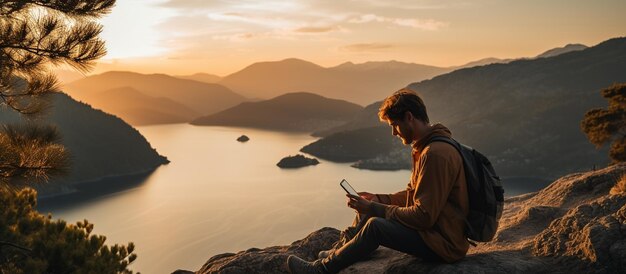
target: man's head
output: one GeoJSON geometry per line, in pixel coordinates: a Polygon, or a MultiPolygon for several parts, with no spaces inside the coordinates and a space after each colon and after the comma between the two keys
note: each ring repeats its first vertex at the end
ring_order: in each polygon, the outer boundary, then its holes
{"type": "Polygon", "coordinates": [[[380,106],[378,115],[380,120],[389,124],[392,128],[392,135],[400,137],[404,145],[411,144],[425,133],[430,125],[425,105],[422,100],[414,91],[404,88],[387,97],[380,106]]]}

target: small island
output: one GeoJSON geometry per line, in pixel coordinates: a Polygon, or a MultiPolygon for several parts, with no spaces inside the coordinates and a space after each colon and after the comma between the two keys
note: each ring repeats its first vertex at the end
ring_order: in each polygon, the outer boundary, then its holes
{"type": "Polygon", "coordinates": [[[280,168],[297,168],[311,165],[315,165],[320,164],[318,160],[314,158],[308,158],[301,154],[298,154],[294,156],[288,156],[280,160],[277,164],[280,168]]]}
{"type": "Polygon", "coordinates": [[[237,138],[237,141],[241,142],[245,142],[249,141],[249,137],[245,135],[241,135],[241,136],[237,138]]]}

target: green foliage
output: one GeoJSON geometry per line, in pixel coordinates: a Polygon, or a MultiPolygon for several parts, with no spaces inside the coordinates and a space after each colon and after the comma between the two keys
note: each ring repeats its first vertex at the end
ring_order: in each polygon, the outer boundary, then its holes
{"type": "MultiPolygon", "coordinates": [[[[47,106],[46,95],[58,91],[57,79],[50,71],[51,65],[65,64],[86,72],[92,65],[93,61],[103,56],[106,52],[104,41],[99,38],[102,28],[94,19],[108,13],[116,0],[84,0],[62,1],[24,0],[0,0],[0,106],[6,106],[18,112],[29,116],[42,113],[47,106]]],[[[59,144],[56,130],[50,126],[10,126],[4,125],[0,132],[0,189],[14,188],[24,183],[47,180],[49,176],[58,174],[66,168],[68,155],[63,147],[59,144]]]]}
{"type": "Polygon", "coordinates": [[[0,189],[16,189],[24,186],[28,183],[37,182],[46,182],[50,176],[61,175],[67,172],[69,164],[68,155],[64,146],[60,144],[60,138],[56,128],[52,126],[30,125],[0,125],[0,189]]]}
{"type": "MultiPolygon", "coordinates": [[[[47,181],[49,176],[63,173],[67,167],[68,155],[59,141],[59,135],[55,127],[31,124],[3,125],[0,129],[0,216],[0,273],[133,273],[126,267],[136,259],[134,244],[105,246],[106,236],[92,235],[93,225],[86,220],[71,225],[62,220],[53,220],[51,215],[45,216],[36,211],[36,191],[27,187],[18,191],[17,187],[35,181],[47,181]]],[[[56,78],[49,70],[52,65],[66,64],[81,71],[87,71],[94,61],[106,53],[104,42],[98,37],[103,28],[93,19],[109,12],[116,0],[78,0],[68,1],[20,0],[8,1],[0,0],[0,103],[20,113],[29,115],[41,113],[46,104],[44,95],[58,91],[56,78]]]]}
{"type": "Polygon", "coordinates": [[[40,112],[45,105],[32,96],[58,91],[57,79],[49,70],[51,65],[65,64],[85,72],[92,66],[92,62],[106,54],[105,43],[97,36],[102,32],[102,27],[92,19],[108,13],[116,0],[89,0],[61,1],[24,0],[6,1],[0,0],[0,102],[22,113],[30,114],[40,112]]]}
{"type": "Polygon", "coordinates": [[[0,273],[134,273],[126,268],[138,257],[134,253],[134,245],[131,241],[127,246],[116,244],[112,246],[105,245],[106,237],[91,234],[94,226],[86,220],[71,225],[62,220],[53,220],[51,215],[45,216],[39,213],[34,209],[36,205],[36,191],[29,188],[17,192],[0,190],[0,205],[3,209],[0,213],[0,273]]]}
{"type": "Polygon", "coordinates": [[[581,125],[582,130],[586,135],[590,142],[599,147],[605,144],[610,143],[609,155],[613,162],[622,162],[626,161],[626,84],[615,84],[608,88],[601,91],[602,96],[608,100],[608,109],[603,109],[599,108],[590,110],[586,113],[581,125]]]}

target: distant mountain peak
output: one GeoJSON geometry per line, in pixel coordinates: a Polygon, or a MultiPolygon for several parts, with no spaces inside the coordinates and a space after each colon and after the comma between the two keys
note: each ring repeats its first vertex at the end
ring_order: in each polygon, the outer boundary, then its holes
{"type": "Polygon", "coordinates": [[[345,100],[331,98],[318,94],[310,92],[302,91],[298,92],[291,92],[280,95],[267,100],[268,101],[289,101],[293,100],[305,102],[326,101],[340,101],[348,103],[355,105],[359,105],[345,100]]]}
{"type": "Polygon", "coordinates": [[[339,65],[333,67],[329,67],[329,69],[340,70],[358,70],[362,71],[379,69],[386,70],[409,70],[414,69],[425,68],[442,69],[438,67],[416,63],[406,62],[395,60],[388,60],[386,61],[369,61],[362,63],[345,62],[339,65]]]}
{"type": "Polygon", "coordinates": [[[95,78],[106,79],[138,79],[153,78],[168,79],[172,79],[176,77],[161,73],[146,74],[137,72],[129,71],[107,71],[99,74],[94,74],[70,83],[70,85],[77,83],[88,81],[95,78]]]}
{"type": "Polygon", "coordinates": [[[153,73],[151,74],[147,74],[145,75],[153,76],[166,77],[170,77],[172,78],[173,76],[162,73],[153,73]]]}
{"type": "Polygon", "coordinates": [[[256,102],[245,102],[220,112],[198,118],[190,123],[196,125],[213,125],[247,127],[261,128],[278,130],[311,132],[337,126],[346,122],[363,109],[362,106],[343,100],[329,98],[309,92],[291,92],[269,99],[256,102]]]}
{"type": "Polygon", "coordinates": [[[305,90],[331,98],[335,98],[352,101],[362,104],[383,98],[387,92],[400,88],[408,82],[430,78],[448,71],[450,69],[431,66],[400,62],[396,60],[369,62],[357,64],[350,62],[346,62],[340,65],[332,67],[323,67],[310,62],[294,58],[290,58],[279,61],[258,62],[223,78],[219,83],[250,98],[259,98],[268,99],[286,93],[305,90]]]}
{"type": "Polygon", "coordinates": [[[297,58],[287,58],[282,60],[276,61],[270,61],[258,62],[254,64],[269,64],[288,65],[295,65],[308,66],[321,67],[321,66],[312,62],[305,60],[297,58]]]}
{"type": "Polygon", "coordinates": [[[195,73],[189,76],[209,76],[207,75],[219,77],[219,76],[213,74],[202,72],[197,72],[199,73],[195,73]]]}
{"type": "Polygon", "coordinates": [[[275,61],[278,62],[295,63],[302,63],[313,64],[312,62],[308,61],[299,58],[295,58],[291,57],[293,58],[287,58],[279,61],[275,61]]]}
{"type": "MultiPolygon", "coordinates": [[[[147,74],[125,71],[110,71],[90,76],[71,83],[64,86],[64,91],[79,100],[83,100],[90,103],[99,105],[106,110],[120,110],[115,106],[116,102],[110,100],[104,101],[105,97],[93,97],[102,92],[110,92],[111,89],[120,88],[116,93],[125,92],[139,94],[144,97],[161,98],[168,98],[179,105],[173,109],[183,109],[186,114],[177,116],[188,117],[188,108],[200,114],[207,114],[220,111],[240,103],[246,98],[221,85],[214,83],[209,83],[188,79],[183,79],[160,73],[147,74]],[[108,104],[97,104],[99,100],[108,104]],[[127,87],[132,87],[133,91],[127,87]],[[184,108],[179,106],[183,104],[184,108]]],[[[145,101],[144,107],[150,104],[150,108],[155,109],[162,113],[166,112],[165,108],[175,104],[163,104],[162,100],[145,101]]],[[[131,111],[135,113],[141,113],[137,108],[131,107],[125,110],[121,110],[117,114],[123,116],[131,111]]],[[[124,94],[124,98],[128,99],[131,94],[124,94]]]]}
{"type": "Polygon", "coordinates": [[[489,57],[470,62],[466,64],[456,67],[452,67],[457,69],[488,65],[493,64],[499,64],[508,63],[512,61],[521,60],[528,60],[536,58],[545,58],[557,56],[566,53],[574,51],[584,50],[589,47],[582,44],[567,44],[566,46],[551,49],[544,52],[540,54],[535,57],[530,57],[512,58],[502,59],[493,57],[489,57]]]}
{"type": "Polygon", "coordinates": [[[508,63],[514,59],[503,59],[492,57],[488,57],[486,58],[485,58],[470,62],[460,66],[454,67],[452,67],[456,69],[473,67],[494,64],[508,63]]]}
{"type": "Polygon", "coordinates": [[[568,44],[562,47],[559,47],[548,50],[536,56],[536,58],[545,58],[557,56],[566,53],[574,51],[579,51],[588,48],[586,45],[580,44],[568,44]]]}
{"type": "Polygon", "coordinates": [[[348,61],[343,63],[342,63],[336,66],[336,67],[349,66],[353,66],[356,64],[350,61],[348,61]]]}
{"type": "Polygon", "coordinates": [[[203,72],[200,72],[189,75],[186,75],[174,76],[181,79],[184,79],[198,81],[206,83],[211,83],[211,84],[219,82],[219,81],[223,78],[217,75],[203,72]]]}
{"type": "Polygon", "coordinates": [[[296,58],[288,58],[283,60],[275,61],[266,61],[256,62],[230,75],[225,77],[226,78],[238,75],[246,74],[251,72],[264,71],[268,71],[285,70],[290,71],[306,69],[323,69],[323,67],[311,62],[304,60],[296,58]]]}
{"type": "Polygon", "coordinates": [[[120,71],[114,70],[112,71],[106,71],[98,74],[94,74],[88,75],[91,77],[101,75],[140,75],[140,73],[131,71],[120,71]]]}
{"type": "Polygon", "coordinates": [[[327,98],[321,95],[309,92],[301,91],[297,91],[299,92],[291,92],[280,95],[273,98],[274,99],[278,98],[291,97],[312,97],[327,98]]]}

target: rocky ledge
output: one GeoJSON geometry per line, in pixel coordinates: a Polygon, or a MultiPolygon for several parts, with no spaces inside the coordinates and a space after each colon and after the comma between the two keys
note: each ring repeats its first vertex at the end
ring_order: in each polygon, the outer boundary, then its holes
{"type": "MultiPolygon", "coordinates": [[[[370,260],[358,262],[340,273],[566,273],[570,272],[599,273],[622,273],[626,267],[626,163],[621,163],[600,170],[567,175],[557,180],[541,191],[507,198],[499,230],[494,241],[471,247],[467,257],[455,264],[434,264],[424,262],[417,258],[382,247],[378,249],[370,260]]],[[[337,229],[325,227],[312,233],[303,239],[286,246],[277,246],[260,249],[254,248],[236,253],[227,253],[213,256],[196,272],[180,270],[173,273],[287,273],[285,266],[287,255],[294,254],[312,261],[320,250],[328,249],[340,234],[337,229]]]]}

